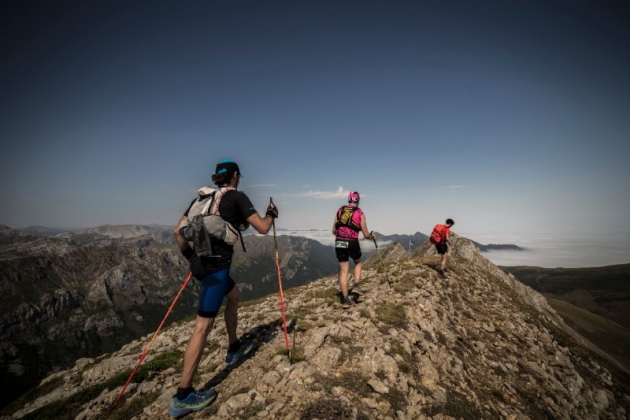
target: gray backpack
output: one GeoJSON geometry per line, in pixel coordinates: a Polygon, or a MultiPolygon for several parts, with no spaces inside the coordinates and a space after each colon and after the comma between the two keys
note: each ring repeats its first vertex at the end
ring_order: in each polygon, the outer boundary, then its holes
{"type": "MultiPolygon", "coordinates": [[[[230,245],[234,245],[240,237],[244,252],[245,249],[240,230],[222,218],[219,213],[219,208],[220,200],[226,192],[235,189],[232,187],[225,187],[217,189],[208,187],[202,187],[197,191],[198,197],[189,209],[188,218],[181,223],[180,230],[182,236],[193,243],[193,247],[197,255],[201,257],[220,257],[220,255],[214,255],[212,251],[211,244],[213,240],[220,240],[230,245]]],[[[241,230],[245,230],[248,226],[241,226],[241,230]]]]}

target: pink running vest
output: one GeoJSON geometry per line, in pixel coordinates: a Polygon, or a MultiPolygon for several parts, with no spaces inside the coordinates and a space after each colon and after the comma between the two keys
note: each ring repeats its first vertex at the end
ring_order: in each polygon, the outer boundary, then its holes
{"type": "MultiPolygon", "coordinates": [[[[337,229],[336,238],[338,240],[358,240],[359,236],[359,232],[347,226],[341,226],[337,229]]],[[[361,209],[354,206],[348,205],[340,208],[337,213],[337,220],[342,220],[344,209],[349,208],[357,208],[352,215],[352,222],[357,226],[361,226],[361,216],[363,213],[361,209]]]]}

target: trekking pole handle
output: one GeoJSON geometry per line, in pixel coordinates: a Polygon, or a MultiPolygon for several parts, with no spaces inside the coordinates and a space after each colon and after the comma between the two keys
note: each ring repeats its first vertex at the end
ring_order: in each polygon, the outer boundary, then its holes
{"type": "Polygon", "coordinates": [[[272,219],[272,223],[275,229],[275,218],[277,217],[278,211],[277,213],[277,208],[273,202],[273,200],[271,196],[270,198],[270,202],[267,209],[267,216],[271,216],[273,220],[272,219]],[[275,213],[275,217],[274,215],[269,215],[269,212],[272,208],[275,213]]]}

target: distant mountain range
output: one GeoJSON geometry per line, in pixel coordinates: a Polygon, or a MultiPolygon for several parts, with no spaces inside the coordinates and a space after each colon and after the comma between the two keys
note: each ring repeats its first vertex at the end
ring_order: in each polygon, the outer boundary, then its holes
{"type": "MultiPolygon", "coordinates": [[[[426,235],[418,232],[412,235],[384,235],[377,232],[379,242],[396,242],[408,250],[413,250],[430,238],[426,235]]],[[[494,250],[500,250],[523,251],[524,249],[516,245],[510,244],[491,244],[485,245],[472,240],[470,241],[482,252],[486,252],[494,250]]]]}
{"type": "MultiPolygon", "coordinates": [[[[417,232],[412,235],[402,234],[385,235],[377,231],[378,241],[387,243],[394,242],[400,243],[405,249],[412,250],[429,238],[427,235],[417,232]]],[[[51,228],[40,226],[30,226],[21,230],[23,231],[50,236],[62,233],[70,233],[80,231],[89,231],[101,229],[102,227],[88,229],[70,228],[51,228]]],[[[481,252],[486,252],[494,250],[501,250],[522,251],[525,249],[513,244],[484,244],[471,240],[471,241],[481,252]]],[[[295,236],[300,237],[304,236],[308,237],[308,233],[313,232],[320,232],[320,229],[305,229],[300,231],[284,228],[277,228],[277,232],[281,234],[286,234],[286,232],[296,232],[295,236]],[[306,234],[299,234],[303,232],[306,234]]],[[[170,231],[171,227],[162,225],[153,224],[148,227],[170,231]]],[[[254,231],[250,229],[243,236],[256,235],[254,231]]]]}
{"type": "Polygon", "coordinates": [[[76,231],[82,229],[78,228],[53,228],[42,226],[28,226],[22,230],[42,235],[52,236],[60,233],[76,231]]]}

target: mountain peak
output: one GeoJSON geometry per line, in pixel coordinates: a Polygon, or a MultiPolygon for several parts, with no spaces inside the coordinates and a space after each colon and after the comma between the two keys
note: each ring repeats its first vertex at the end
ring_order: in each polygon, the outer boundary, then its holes
{"type": "MultiPolygon", "coordinates": [[[[239,314],[239,334],[254,341],[254,352],[233,368],[223,363],[228,343],[222,318],[218,318],[207,344],[195,386],[212,387],[219,393],[217,402],[189,418],[334,419],[500,418],[628,418],[628,375],[566,326],[540,295],[487,261],[470,241],[452,234],[453,247],[448,262],[446,279],[437,277],[439,258],[428,241],[409,254],[398,244],[389,245],[366,261],[358,304],[346,311],[340,309],[337,276],[326,277],[307,285],[290,289],[284,294],[292,350],[286,354],[277,294],[243,304],[239,314]]],[[[52,413],[59,407],[80,419],[97,418],[108,413],[123,384],[150,339],[151,334],[99,359],[81,359],[72,369],[52,375],[43,382],[41,396],[13,415],[19,417],[40,409],[52,413]]],[[[113,410],[126,418],[150,419],[164,418],[180,377],[182,355],[194,326],[193,321],[178,323],[160,333],[121,403],[113,410]]]]}

